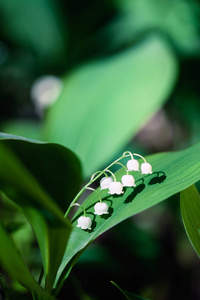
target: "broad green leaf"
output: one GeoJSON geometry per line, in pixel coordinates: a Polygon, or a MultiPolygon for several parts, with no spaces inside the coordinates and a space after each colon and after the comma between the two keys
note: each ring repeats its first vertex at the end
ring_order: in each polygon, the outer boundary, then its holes
{"type": "Polygon", "coordinates": [[[88,175],[111,159],[130,139],[158,110],[169,95],[177,75],[177,66],[175,58],[167,43],[161,37],[151,36],[135,46],[107,58],[86,65],[67,75],[64,82],[63,90],[57,102],[49,109],[46,121],[45,129],[46,139],[66,146],[77,154],[80,158],[83,164],[85,174],[88,175]]]}
{"type": "MultiPolygon", "coordinates": [[[[147,161],[152,164],[153,170],[153,174],[149,175],[141,175],[140,172],[131,172],[135,178],[137,187],[133,188],[124,188],[124,194],[119,196],[112,196],[105,190],[97,190],[100,194],[102,198],[110,207],[110,214],[105,217],[94,215],[94,204],[99,201],[98,194],[93,192],[84,202],[83,205],[86,209],[87,215],[91,217],[93,221],[93,229],[90,231],[85,231],[76,227],[77,223],[77,218],[82,214],[80,209],[78,210],[73,219],[74,227],[67,246],[64,257],[57,276],[58,284],[60,284],[65,276],[69,272],[68,263],[70,269],[73,265],[73,256],[76,260],[85,247],[101,234],[114,226],[120,222],[159,203],[164,200],[186,188],[200,179],[200,175],[199,171],[200,165],[199,155],[200,151],[200,143],[192,147],[185,150],[172,153],[163,153],[152,155],[147,157],[147,161]]],[[[117,179],[120,180],[125,173],[124,169],[122,168],[116,172],[117,179]]]]}
{"type": "Polygon", "coordinates": [[[11,139],[14,140],[18,140],[30,142],[37,143],[41,143],[43,144],[44,142],[27,138],[23,136],[19,136],[14,134],[4,133],[5,132],[0,132],[0,139],[3,140],[7,140],[11,139]]]}
{"type": "Polygon", "coordinates": [[[71,231],[71,224],[62,216],[64,215],[57,203],[62,207],[64,206],[60,204],[68,201],[71,202],[73,196],[79,187],[80,179],[80,167],[77,158],[68,150],[61,146],[53,144],[40,144],[19,140],[6,140],[0,140],[0,190],[4,192],[9,198],[18,204],[22,208],[32,227],[36,235],[40,247],[46,278],[46,287],[49,291],[52,286],[71,231]]]}
{"type": "Polygon", "coordinates": [[[194,184],[188,188],[182,191],[181,194],[180,198],[181,212],[183,223],[188,237],[194,249],[199,257],[200,257],[200,237],[199,233],[200,225],[200,196],[194,184]]]}
{"type": "Polygon", "coordinates": [[[27,119],[23,120],[21,120],[16,119],[3,123],[2,127],[1,125],[1,130],[7,133],[12,133],[12,135],[19,135],[24,137],[27,138],[27,137],[36,140],[40,140],[41,136],[41,127],[40,122],[27,119]]]}
{"type": "Polygon", "coordinates": [[[43,187],[52,197],[64,212],[65,212],[80,187],[82,179],[80,175],[81,171],[79,162],[73,153],[66,148],[56,144],[45,143],[13,135],[2,133],[0,133],[0,145],[2,144],[7,147],[19,157],[23,164],[40,183],[43,187]]]}
{"type": "Polygon", "coordinates": [[[113,283],[124,295],[128,300],[149,300],[146,298],[144,298],[134,294],[130,292],[125,290],[118,286],[115,282],[111,281],[111,283],[113,283]]]}
{"type": "Polygon", "coordinates": [[[9,237],[6,231],[0,222],[0,238],[1,242],[0,253],[0,261],[1,265],[7,273],[16,279],[25,287],[29,290],[35,298],[35,299],[46,300],[53,300],[54,298],[46,293],[38,284],[32,276],[27,267],[24,263],[15,246],[11,239],[9,237]]]}

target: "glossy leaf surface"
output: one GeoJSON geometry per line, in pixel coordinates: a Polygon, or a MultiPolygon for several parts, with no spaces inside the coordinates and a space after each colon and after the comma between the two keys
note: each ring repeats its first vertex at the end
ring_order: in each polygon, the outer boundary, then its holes
{"type": "Polygon", "coordinates": [[[64,212],[65,212],[72,200],[79,190],[82,181],[81,176],[81,168],[78,160],[73,153],[64,147],[56,144],[51,144],[33,140],[18,136],[2,133],[0,133],[0,144],[4,145],[10,149],[19,159],[22,163],[40,183],[43,187],[52,197],[64,212]]]}
{"type": "Polygon", "coordinates": [[[64,252],[71,229],[71,225],[67,220],[63,218],[64,213],[57,204],[64,203],[69,195],[68,201],[71,201],[72,194],[79,188],[80,178],[80,167],[77,158],[68,150],[58,145],[52,144],[40,144],[19,140],[0,140],[0,190],[4,192],[8,197],[19,205],[23,210],[35,232],[40,247],[46,278],[46,287],[49,291],[53,284],[56,273],[64,252]],[[74,182],[74,188],[70,187],[71,181],[66,181],[71,175],[74,182]],[[68,195],[69,188],[71,188],[71,194],[68,195]]]}
{"type": "Polygon", "coordinates": [[[181,194],[180,200],[181,208],[181,213],[184,226],[188,237],[194,249],[199,257],[200,257],[200,237],[199,233],[200,225],[200,196],[194,184],[188,188],[182,191],[181,194]]]}
{"type": "MultiPolygon", "coordinates": [[[[64,269],[63,275],[68,272],[68,267],[65,266],[70,262],[70,268],[73,263],[73,256],[76,255],[75,260],[78,254],[82,250],[97,237],[104,232],[125,219],[149,208],[186,188],[200,179],[200,175],[199,171],[200,165],[199,155],[200,151],[200,144],[196,144],[196,145],[185,150],[172,153],[162,153],[149,156],[147,160],[153,166],[153,174],[145,175],[141,175],[140,172],[129,172],[134,175],[136,182],[136,188],[124,188],[124,195],[112,196],[108,194],[107,190],[99,191],[104,203],[104,201],[110,206],[110,214],[104,217],[93,215],[94,211],[94,204],[99,201],[97,194],[93,192],[85,201],[83,205],[85,208],[88,216],[92,217],[93,221],[93,227],[92,231],[85,231],[76,227],[77,223],[77,218],[82,214],[80,209],[73,218],[74,226],[57,278],[58,279],[64,269]]],[[[118,181],[125,173],[124,169],[120,169],[116,174],[118,181]]]]}

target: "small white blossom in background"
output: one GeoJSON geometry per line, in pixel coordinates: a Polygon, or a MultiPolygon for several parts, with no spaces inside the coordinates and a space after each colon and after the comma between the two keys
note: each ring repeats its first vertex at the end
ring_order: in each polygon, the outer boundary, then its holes
{"type": "Polygon", "coordinates": [[[152,166],[148,163],[142,163],[141,168],[141,174],[152,174],[152,166]]]}
{"type": "Polygon", "coordinates": [[[127,167],[128,171],[139,171],[139,163],[136,159],[132,159],[127,162],[127,167]]]}
{"type": "Polygon", "coordinates": [[[109,184],[114,181],[112,177],[103,177],[100,182],[100,184],[101,190],[109,188],[109,184]]]}
{"type": "Polygon", "coordinates": [[[100,215],[104,214],[108,214],[108,210],[109,208],[107,204],[103,202],[99,202],[95,204],[94,209],[95,210],[94,214],[100,215]]]}
{"type": "Polygon", "coordinates": [[[114,182],[110,183],[109,188],[109,192],[107,193],[113,194],[117,194],[119,195],[125,192],[123,192],[123,187],[121,183],[122,182],[114,182]]]}
{"type": "Polygon", "coordinates": [[[31,90],[31,97],[35,105],[37,111],[40,116],[42,115],[44,110],[55,102],[59,95],[62,89],[62,82],[58,77],[50,75],[46,76],[43,76],[39,78],[34,82],[32,87],[31,90]]]}
{"type": "Polygon", "coordinates": [[[82,227],[80,228],[84,230],[88,229],[91,230],[92,221],[90,217],[82,216],[80,218],[79,216],[77,227],[82,227]]]}
{"type": "Polygon", "coordinates": [[[135,183],[134,177],[131,175],[124,175],[124,177],[123,175],[121,179],[122,181],[122,185],[126,187],[134,187],[136,186],[135,183]]]}

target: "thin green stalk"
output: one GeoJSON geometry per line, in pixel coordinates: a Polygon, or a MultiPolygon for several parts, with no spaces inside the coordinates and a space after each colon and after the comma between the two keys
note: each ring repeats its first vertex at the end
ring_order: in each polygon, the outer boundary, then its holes
{"type": "Polygon", "coordinates": [[[113,162],[107,167],[102,171],[98,171],[93,174],[90,180],[79,192],[75,197],[68,208],[66,212],[64,217],[66,218],[68,215],[71,209],[71,207],[78,199],[82,194],[88,187],[90,185],[99,178],[102,174],[106,174],[106,172],[110,172],[116,181],[116,178],[114,174],[109,170],[107,170],[115,164],[119,162],[118,161],[125,157],[126,157],[126,153],[128,153],[131,155],[131,151],[130,153],[127,151],[128,152],[123,152],[125,153],[119,158],[113,162]],[[99,173],[98,174],[98,175],[95,174],[99,173]]]}
{"type": "Polygon", "coordinates": [[[71,209],[71,207],[78,199],[87,188],[87,187],[100,177],[104,172],[103,171],[100,173],[86,184],[79,192],[75,197],[68,208],[66,212],[64,217],[66,218],[68,215],[71,209]]]}
{"type": "Polygon", "coordinates": [[[142,156],[136,153],[133,153],[133,156],[137,156],[143,159],[146,164],[146,159],[142,156]]]}
{"type": "Polygon", "coordinates": [[[85,218],[86,216],[86,212],[84,208],[81,204],[77,203],[75,203],[71,204],[71,207],[74,206],[82,207],[81,208],[83,212],[85,218]]]}
{"type": "Polygon", "coordinates": [[[100,203],[102,203],[102,200],[99,193],[97,192],[98,191],[90,187],[88,187],[85,189],[90,190],[97,193],[100,200],[100,203]]]}
{"type": "Polygon", "coordinates": [[[120,162],[116,162],[116,164],[118,164],[122,166],[125,170],[128,176],[129,174],[127,168],[121,163],[120,162]]]}
{"type": "Polygon", "coordinates": [[[114,179],[115,183],[116,182],[116,178],[114,174],[114,173],[107,169],[105,171],[110,173],[114,179]]]}

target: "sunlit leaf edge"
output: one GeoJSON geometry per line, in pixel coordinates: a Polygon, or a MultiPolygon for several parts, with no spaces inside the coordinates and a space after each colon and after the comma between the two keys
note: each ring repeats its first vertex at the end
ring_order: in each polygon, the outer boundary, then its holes
{"type": "Polygon", "coordinates": [[[200,257],[200,237],[199,233],[200,225],[200,196],[195,184],[180,192],[180,199],[181,215],[184,227],[189,240],[197,255],[200,257]]]}
{"type": "Polygon", "coordinates": [[[149,300],[149,299],[139,296],[123,289],[116,284],[115,282],[111,281],[111,283],[119,289],[124,295],[128,300],[149,300]]]}
{"type": "MultiPolygon", "coordinates": [[[[145,210],[155,205],[186,188],[200,179],[199,169],[200,167],[199,155],[200,149],[200,143],[199,143],[187,149],[175,152],[163,153],[155,154],[147,157],[146,160],[152,164],[154,173],[151,175],[142,176],[138,173],[134,173],[136,184],[138,180],[142,181],[146,184],[144,189],[135,194],[135,199],[133,200],[131,196],[132,192],[127,190],[122,197],[110,197],[105,190],[100,192],[103,201],[107,195],[109,200],[113,201],[113,206],[114,212],[111,218],[106,221],[102,218],[98,216],[94,217],[98,224],[91,233],[76,227],[77,218],[82,214],[79,209],[73,218],[74,228],[70,237],[57,278],[58,281],[61,274],[62,274],[61,278],[67,270],[66,266],[76,253],[87,246],[92,241],[101,234],[127,218],[145,210]],[[162,177],[163,175],[163,181],[150,185],[148,184],[153,178],[162,177]],[[126,203],[127,207],[126,206],[122,209],[121,205],[116,204],[119,200],[124,203],[128,198],[130,203],[126,203]]],[[[84,206],[89,216],[93,216],[93,207],[95,203],[99,201],[98,196],[93,192],[84,202],[83,206],[84,206]]],[[[122,169],[115,173],[118,179],[125,173],[122,169]]]]}

